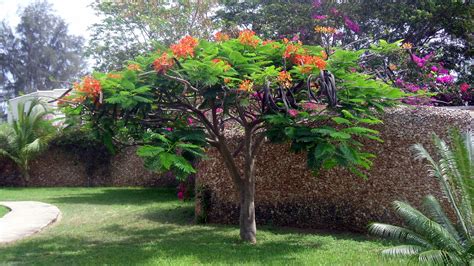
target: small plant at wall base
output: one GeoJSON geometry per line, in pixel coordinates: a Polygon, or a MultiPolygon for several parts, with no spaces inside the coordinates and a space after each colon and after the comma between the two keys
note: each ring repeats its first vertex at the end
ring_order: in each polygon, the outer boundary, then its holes
{"type": "Polygon", "coordinates": [[[48,120],[43,118],[49,113],[43,103],[39,99],[34,99],[29,101],[23,102],[18,104],[17,109],[18,117],[10,124],[6,124],[0,125],[0,155],[8,158],[15,162],[22,174],[24,185],[27,185],[30,177],[29,169],[30,161],[43,150],[54,135],[56,130],[48,120]]]}
{"type": "Polygon", "coordinates": [[[471,265],[474,261],[474,228],[472,222],[472,213],[471,196],[465,184],[473,179],[474,173],[474,145],[469,132],[463,138],[456,130],[451,133],[451,148],[436,135],[434,141],[438,158],[433,158],[420,143],[413,146],[419,159],[423,159],[429,162],[429,174],[438,179],[445,195],[455,213],[455,219],[451,220],[435,197],[430,195],[424,198],[424,207],[426,215],[406,203],[395,200],[394,205],[396,211],[405,221],[407,228],[386,224],[374,223],[369,226],[369,231],[376,235],[397,240],[407,244],[384,250],[383,254],[401,256],[411,256],[420,262],[444,265],[471,265]]]}
{"type": "Polygon", "coordinates": [[[224,33],[216,34],[214,41],[198,40],[188,35],[169,48],[138,57],[123,70],[111,73],[95,73],[76,85],[72,95],[61,100],[68,116],[80,116],[85,125],[100,132],[104,143],[113,145],[140,145],[138,155],[144,158],[146,167],[158,172],[171,171],[181,180],[196,172],[190,162],[193,158],[201,157],[209,145],[218,150],[240,196],[240,232],[241,240],[256,243],[255,202],[255,159],[259,148],[268,136],[273,140],[292,142],[293,150],[307,153],[309,167],[316,172],[321,167],[329,168],[339,165],[363,176],[363,170],[370,168],[373,155],[363,151],[362,144],[356,139],[365,138],[379,140],[378,132],[367,127],[381,122],[372,115],[387,106],[397,105],[404,93],[376,79],[373,75],[351,71],[365,51],[349,51],[334,48],[328,56],[320,46],[306,46],[299,42],[262,40],[251,31],[245,29],[234,39],[224,33]],[[241,131],[242,139],[234,150],[228,135],[229,130],[241,131]],[[244,167],[238,166],[241,159],[244,167]]]}

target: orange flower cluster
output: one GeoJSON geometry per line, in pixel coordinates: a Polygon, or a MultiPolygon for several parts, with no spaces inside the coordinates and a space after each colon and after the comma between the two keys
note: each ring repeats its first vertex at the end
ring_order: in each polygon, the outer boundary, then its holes
{"type": "Polygon", "coordinates": [[[332,34],[336,33],[336,29],[332,27],[318,26],[317,26],[314,28],[315,32],[322,33],[334,33],[332,34]]]}
{"type": "Polygon", "coordinates": [[[253,87],[253,82],[252,82],[249,80],[244,80],[244,82],[243,80],[239,86],[239,89],[237,90],[241,91],[245,91],[247,92],[252,91],[253,87]]]}
{"type": "Polygon", "coordinates": [[[413,48],[413,44],[409,42],[405,42],[407,43],[403,43],[402,46],[403,49],[409,49],[413,48]]]}
{"type": "Polygon", "coordinates": [[[222,32],[218,32],[214,35],[214,39],[219,42],[226,41],[230,39],[230,36],[227,34],[222,32]]]}
{"type": "Polygon", "coordinates": [[[106,75],[108,76],[107,77],[114,79],[120,79],[123,77],[121,76],[123,75],[114,73],[110,73],[106,75]]]}
{"type": "Polygon", "coordinates": [[[156,59],[155,60],[153,63],[154,70],[160,73],[165,72],[173,66],[174,64],[173,58],[171,58],[165,51],[161,56],[156,59]]]}
{"type": "Polygon", "coordinates": [[[283,55],[284,58],[289,58],[293,55],[297,54],[298,51],[301,47],[301,45],[297,44],[288,44],[283,55]]]}
{"type": "Polygon", "coordinates": [[[79,92],[85,94],[85,97],[97,97],[101,94],[102,90],[101,85],[99,81],[90,76],[86,76],[85,78],[84,76],[82,83],[78,83],[78,82],[74,83],[74,89],[79,92]]]}
{"type": "Polygon", "coordinates": [[[140,71],[141,69],[141,67],[137,64],[131,64],[127,66],[128,71],[129,70],[136,71],[140,71]]]}
{"type": "Polygon", "coordinates": [[[244,30],[239,33],[239,35],[238,40],[244,45],[255,47],[258,45],[259,41],[259,39],[255,36],[255,32],[254,32],[250,30],[244,30]]]}
{"type": "Polygon", "coordinates": [[[322,59],[327,60],[328,58],[328,57],[327,53],[323,50],[322,52],[321,50],[321,55],[322,59]]]}
{"type": "Polygon", "coordinates": [[[190,36],[186,36],[179,41],[178,44],[174,44],[169,47],[172,51],[174,56],[178,58],[184,58],[188,56],[194,57],[194,50],[195,48],[198,44],[198,39],[194,38],[190,36]]]}
{"type": "Polygon", "coordinates": [[[218,64],[222,63],[223,65],[223,69],[224,71],[228,71],[231,67],[231,65],[227,62],[223,60],[216,58],[217,59],[213,59],[212,61],[214,64],[218,64]]]}
{"type": "Polygon", "coordinates": [[[283,85],[286,89],[287,88],[291,87],[292,83],[291,84],[292,79],[291,74],[286,71],[282,71],[280,72],[279,73],[277,79],[279,83],[283,85]]]}
{"type": "Polygon", "coordinates": [[[296,55],[293,59],[293,64],[298,64],[302,66],[301,72],[304,73],[308,73],[312,71],[314,66],[321,70],[325,69],[327,64],[321,57],[308,55],[296,55]]]}

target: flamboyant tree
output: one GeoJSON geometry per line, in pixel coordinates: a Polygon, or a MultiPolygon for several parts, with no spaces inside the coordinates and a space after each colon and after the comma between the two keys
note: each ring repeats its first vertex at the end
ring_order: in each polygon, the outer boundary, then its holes
{"type": "Polygon", "coordinates": [[[195,171],[188,159],[203,155],[205,144],[218,150],[240,197],[240,237],[245,241],[256,243],[255,202],[255,159],[259,148],[266,139],[291,142],[292,150],[307,153],[308,167],[316,172],[321,168],[341,166],[363,176],[364,169],[370,168],[373,155],[363,151],[362,139],[380,140],[377,132],[366,126],[382,122],[372,115],[377,110],[396,104],[403,93],[370,75],[359,72],[359,59],[363,53],[377,53],[377,48],[372,51],[348,51],[340,49],[331,49],[327,51],[321,46],[306,46],[299,42],[262,40],[251,31],[243,30],[236,39],[222,33],[217,33],[213,41],[199,40],[188,35],[167,49],[137,57],[125,70],[109,73],[95,73],[74,86],[74,93],[59,100],[70,118],[80,117],[83,125],[93,128],[100,134],[107,145],[140,145],[138,155],[144,158],[146,167],[156,171],[173,171],[181,180],[195,171]],[[241,132],[241,142],[233,146],[227,131],[231,128],[241,132]]]}

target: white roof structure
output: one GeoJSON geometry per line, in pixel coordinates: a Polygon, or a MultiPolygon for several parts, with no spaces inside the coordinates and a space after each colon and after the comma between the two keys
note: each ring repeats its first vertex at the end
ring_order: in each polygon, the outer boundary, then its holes
{"type": "MultiPolygon", "coordinates": [[[[43,99],[48,108],[55,109],[57,108],[57,101],[50,103],[47,102],[59,97],[69,89],[53,89],[55,90],[43,91],[39,91],[24,95],[8,100],[9,108],[8,106],[7,121],[10,123],[18,117],[18,111],[17,104],[36,98],[43,99]]],[[[63,116],[58,114],[55,116],[63,116]]]]}

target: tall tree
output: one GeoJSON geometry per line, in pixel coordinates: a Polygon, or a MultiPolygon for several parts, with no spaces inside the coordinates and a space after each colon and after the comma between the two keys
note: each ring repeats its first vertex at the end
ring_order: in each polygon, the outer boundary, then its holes
{"type": "Polygon", "coordinates": [[[141,0],[137,1],[96,1],[93,6],[97,13],[103,18],[101,22],[92,25],[92,34],[86,51],[96,62],[96,70],[110,70],[122,68],[125,61],[130,60],[142,53],[147,52],[158,47],[157,43],[168,45],[178,40],[186,34],[203,38],[208,38],[216,27],[212,22],[210,12],[217,2],[216,0],[184,0],[176,1],[141,0]]]}
{"type": "Polygon", "coordinates": [[[231,0],[222,0],[223,8],[216,12],[215,19],[224,24],[225,28],[240,27],[246,27],[267,38],[291,38],[297,34],[304,43],[313,44],[321,44],[319,39],[313,34],[313,28],[325,22],[323,18],[328,14],[330,20],[337,21],[342,27],[350,28],[356,24],[357,32],[346,30],[343,37],[345,45],[357,41],[357,48],[365,48],[376,40],[383,39],[393,42],[400,39],[404,39],[425,52],[436,50],[442,52],[442,60],[447,68],[455,69],[460,75],[461,79],[472,82],[474,77],[473,73],[474,49],[474,6],[471,1],[458,1],[424,0],[408,1],[404,0],[388,1],[369,0],[363,1],[346,1],[300,0],[293,1],[281,0],[251,0],[247,1],[231,0]]]}
{"type": "Polygon", "coordinates": [[[66,81],[79,76],[85,65],[83,54],[83,38],[69,34],[67,24],[59,16],[55,15],[50,4],[45,1],[37,1],[20,11],[20,22],[14,31],[6,22],[2,22],[0,26],[0,89],[9,93],[10,96],[41,90],[46,90],[64,86],[60,81],[66,81]]]}

